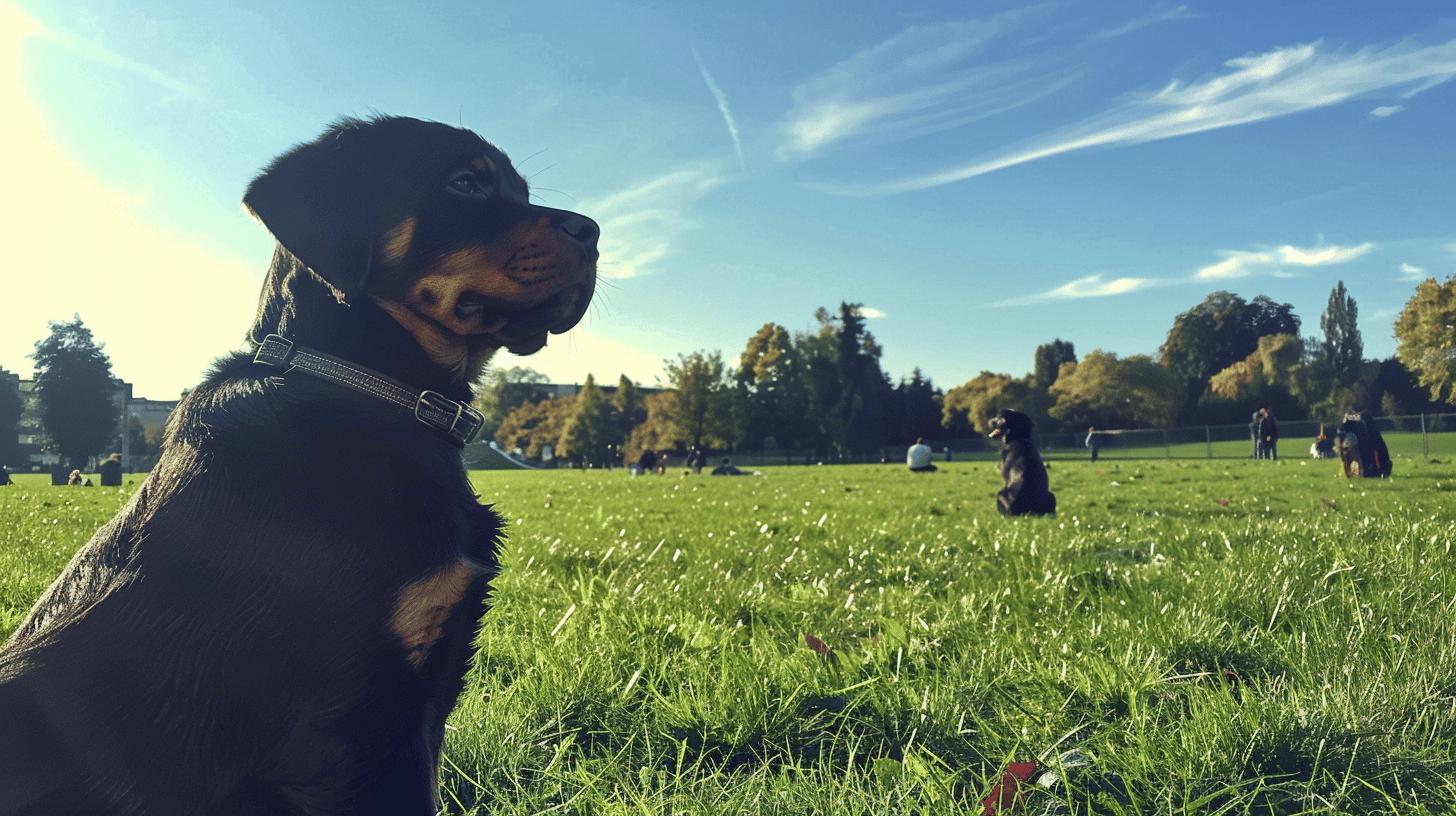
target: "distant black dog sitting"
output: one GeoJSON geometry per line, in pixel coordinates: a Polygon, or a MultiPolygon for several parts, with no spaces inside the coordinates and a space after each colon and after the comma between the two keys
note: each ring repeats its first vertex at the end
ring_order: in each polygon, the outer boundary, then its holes
{"type": "Polygon", "coordinates": [[[1003,439],[1000,461],[1001,474],[1005,485],[997,497],[998,510],[1005,515],[1039,515],[1054,514],[1056,509],[1055,495],[1050,491],[1047,470],[1031,438],[1034,424],[1028,415],[1007,408],[992,420],[990,437],[1003,439]]]}
{"type": "MultiPolygon", "coordinates": [[[[476,501],[459,450],[484,421],[469,405],[471,385],[496,348],[527,354],[578,322],[594,292],[598,226],[585,216],[531,204],[525,182],[502,152],[468,130],[412,119],[346,120],[277,159],[249,187],[243,201],[278,240],[250,337],[258,350],[224,357],[170,418],[160,460],[131,502],[82,549],[0,651],[0,814],[238,814],[435,814],[444,723],[461,691],[503,528],[498,515],[476,501]]],[[[158,351],[188,338],[159,337],[158,351]]]]}
{"type": "Polygon", "coordinates": [[[1392,464],[1388,448],[1373,416],[1365,412],[1351,411],[1344,416],[1336,432],[1339,453],[1345,476],[1349,478],[1389,478],[1392,473],[1392,464]]]}

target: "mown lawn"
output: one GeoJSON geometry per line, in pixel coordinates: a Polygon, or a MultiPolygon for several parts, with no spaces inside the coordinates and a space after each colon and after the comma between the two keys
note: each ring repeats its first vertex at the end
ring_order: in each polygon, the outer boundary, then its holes
{"type": "MultiPolygon", "coordinates": [[[[449,812],[623,814],[975,814],[1008,761],[1039,761],[1020,813],[1451,813],[1456,797],[1456,466],[1400,457],[1393,482],[1345,482],[1336,463],[1289,459],[1279,462],[1057,462],[1051,473],[1062,511],[1055,519],[1002,520],[994,511],[995,466],[984,462],[953,462],[935,474],[914,476],[895,466],[772,468],[753,478],[631,477],[617,472],[481,472],[478,490],[511,520],[511,539],[469,689],[452,722],[442,787],[449,812]]],[[[81,542],[122,503],[129,490],[51,488],[30,477],[0,490],[0,629],[8,631],[81,542]]]]}

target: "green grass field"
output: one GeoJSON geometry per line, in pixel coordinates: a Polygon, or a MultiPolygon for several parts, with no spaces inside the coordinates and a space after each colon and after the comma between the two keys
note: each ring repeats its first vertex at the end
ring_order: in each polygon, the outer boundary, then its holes
{"type": "MultiPolygon", "coordinates": [[[[1021,813],[1453,813],[1456,799],[1456,466],[1401,457],[1393,482],[1346,482],[1335,463],[1290,459],[1279,462],[1057,462],[1051,473],[1062,511],[1056,519],[1001,519],[993,509],[996,476],[989,462],[959,462],[917,477],[896,466],[777,467],[755,478],[629,477],[623,472],[494,472],[474,474],[478,488],[510,521],[510,542],[467,692],[453,717],[442,784],[448,812],[607,814],[975,814],[1007,761],[1037,759],[1061,778],[1015,807],[1021,813]],[[827,658],[807,646],[806,634],[829,645],[827,658]]],[[[0,630],[8,632],[69,557],[133,490],[53,488],[24,476],[17,487],[0,488],[0,630]]]]}

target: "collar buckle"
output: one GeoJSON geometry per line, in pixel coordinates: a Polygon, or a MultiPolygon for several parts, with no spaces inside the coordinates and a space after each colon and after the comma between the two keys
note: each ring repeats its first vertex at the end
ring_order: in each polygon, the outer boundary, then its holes
{"type": "Polygon", "coordinates": [[[443,432],[461,445],[468,444],[478,435],[484,424],[484,416],[468,404],[453,400],[438,392],[430,390],[426,390],[420,393],[415,403],[413,411],[415,418],[423,424],[443,432]]]}
{"type": "Polygon", "coordinates": [[[289,339],[277,334],[268,334],[259,345],[253,359],[253,363],[267,365],[274,368],[282,368],[286,366],[294,350],[294,343],[289,339]]]}

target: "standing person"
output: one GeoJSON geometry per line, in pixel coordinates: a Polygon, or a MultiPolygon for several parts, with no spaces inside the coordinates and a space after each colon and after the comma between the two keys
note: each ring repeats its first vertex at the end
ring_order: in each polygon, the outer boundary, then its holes
{"type": "Polygon", "coordinates": [[[1260,458],[1277,460],[1277,451],[1278,429],[1277,421],[1266,405],[1260,408],[1261,417],[1258,428],[1260,447],[1260,458]]]}
{"type": "Polygon", "coordinates": [[[1262,451],[1260,441],[1259,428],[1264,409],[1261,406],[1252,413],[1249,425],[1249,430],[1252,446],[1251,458],[1259,459],[1262,451]]]}
{"type": "Polygon", "coordinates": [[[927,472],[935,472],[938,468],[931,462],[933,453],[930,447],[924,443],[923,438],[917,438],[915,444],[909,447],[906,456],[906,463],[909,470],[916,473],[927,472]]]}
{"type": "Polygon", "coordinates": [[[1102,436],[1096,432],[1095,426],[1088,427],[1088,432],[1084,443],[1086,448],[1090,450],[1090,461],[1094,462],[1098,461],[1100,448],[1102,443],[1102,436]]]}
{"type": "Polygon", "coordinates": [[[0,465],[0,486],[8,486],[12,483],[8,469],[4,465],[0,465]]]}

